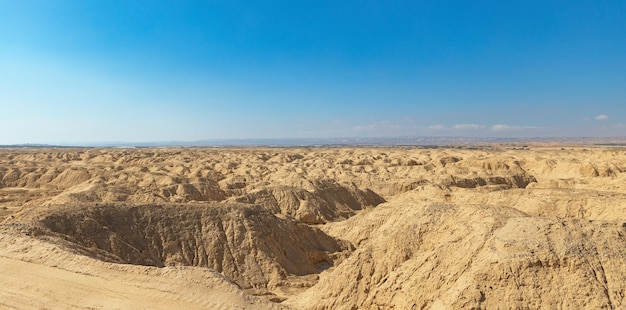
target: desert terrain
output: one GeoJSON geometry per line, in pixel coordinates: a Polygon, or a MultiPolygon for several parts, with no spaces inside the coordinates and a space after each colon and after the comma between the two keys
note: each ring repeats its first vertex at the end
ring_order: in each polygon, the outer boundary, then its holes
{"type": "Polygon", "coordinates": [[[31,309],[431,309],[626,309],[626,148],[591,146],[495,146],[470,148],[365,147],[357,148],[216,148],[64,149],[44,148],[0,149],[0,308],[31,309]]]}

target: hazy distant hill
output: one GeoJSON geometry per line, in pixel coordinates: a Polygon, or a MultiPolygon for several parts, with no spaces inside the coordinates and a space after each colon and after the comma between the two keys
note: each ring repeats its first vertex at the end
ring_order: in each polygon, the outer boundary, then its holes
{"type": "Polygon", "coordinates": [[[626,145],[626,137],[530,137],[526,138],[494,137],[351,137],[347,138],[299,138],[267,139],[211,139],[192,141],[166,141],[144,142],[97,142],[75,143],[43,144],[31,143],[8,145],[0,145],[0,148],[50,148],[93,147],[128,147],[132,148],[151,147],[195,147],[264,146],[269,147],[324,146],[328,147],[347,146],[453,146],[482,144],[525,143],[583,144],[594,145],[619,146],[626,145]]]}

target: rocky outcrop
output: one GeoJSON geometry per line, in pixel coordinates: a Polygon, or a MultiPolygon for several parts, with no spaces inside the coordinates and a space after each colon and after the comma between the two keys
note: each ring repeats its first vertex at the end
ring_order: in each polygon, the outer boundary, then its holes
{"type": "Polygon", "coordinates": [[[301,309],[366,309],[389,308],[405,309],[424,308],[461,309],[518,308],[619,308],[625,306],[626,271],[623,267],[626,257],[626,230],[621,222],[597,222],[575,219],[532,217],[513,208],[470,205],[421,204],[409,201],[386,204],[362,216],[354,217],[340,224],[342,229],[329,230],[337,236],[347,236],[359,248],[330,274],[322,277],[319,283],[304,293],[289,300],[288,304],[301,309]]]}
{"type": "Polygon", "coordinates": [[[304,223],[317,224],[346,219],[354,215],[356,211],[369,207],[373,207],[383,202],[383,198],[370,190],[361,190],[353,184],[344,186],[328,181],[320,181],[315,184],[315,190],[311,191],[295,187],[284,186],[263,188],[233,199],[232,201],[262,205],[273,212],[292,216],[304,223]]]}

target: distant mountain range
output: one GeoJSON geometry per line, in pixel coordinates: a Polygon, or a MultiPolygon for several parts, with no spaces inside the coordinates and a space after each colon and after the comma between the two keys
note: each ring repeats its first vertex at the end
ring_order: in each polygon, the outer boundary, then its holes
{"type": "Polygon", "coordinates": [[[287,147],[328,147],[351,146],[456,146],[486,144],[492,144],[513,143],[517,144],[532,143],[578,144],[616,146],[626,146],[626,137],[539,137],[517,138],[472,137],[355,137],[348,138],[296,138],[274,139],[212,139],[193,141],[168,141],[146,142],[102,142],[80,143],[40,144],[33,143],[6,145],[0,145],[0,148],[46,148],[105,147],[139,148],[144,147],[233,147],[242,146],[287,147]]]}

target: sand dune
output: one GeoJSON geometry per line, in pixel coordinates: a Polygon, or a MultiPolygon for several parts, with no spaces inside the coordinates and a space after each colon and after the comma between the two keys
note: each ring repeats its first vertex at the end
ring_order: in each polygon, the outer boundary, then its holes
{"type": "Polygon", "coordinates": [[[626,150],[617,148],[548,148],[517,149],[493,146],[482,149],[339,148],[241,149],[5,149],[0,152],[0,306],[12,308],[116,308],[330,309],[585,308],[624,308],[626,301],[626,150]]]}

